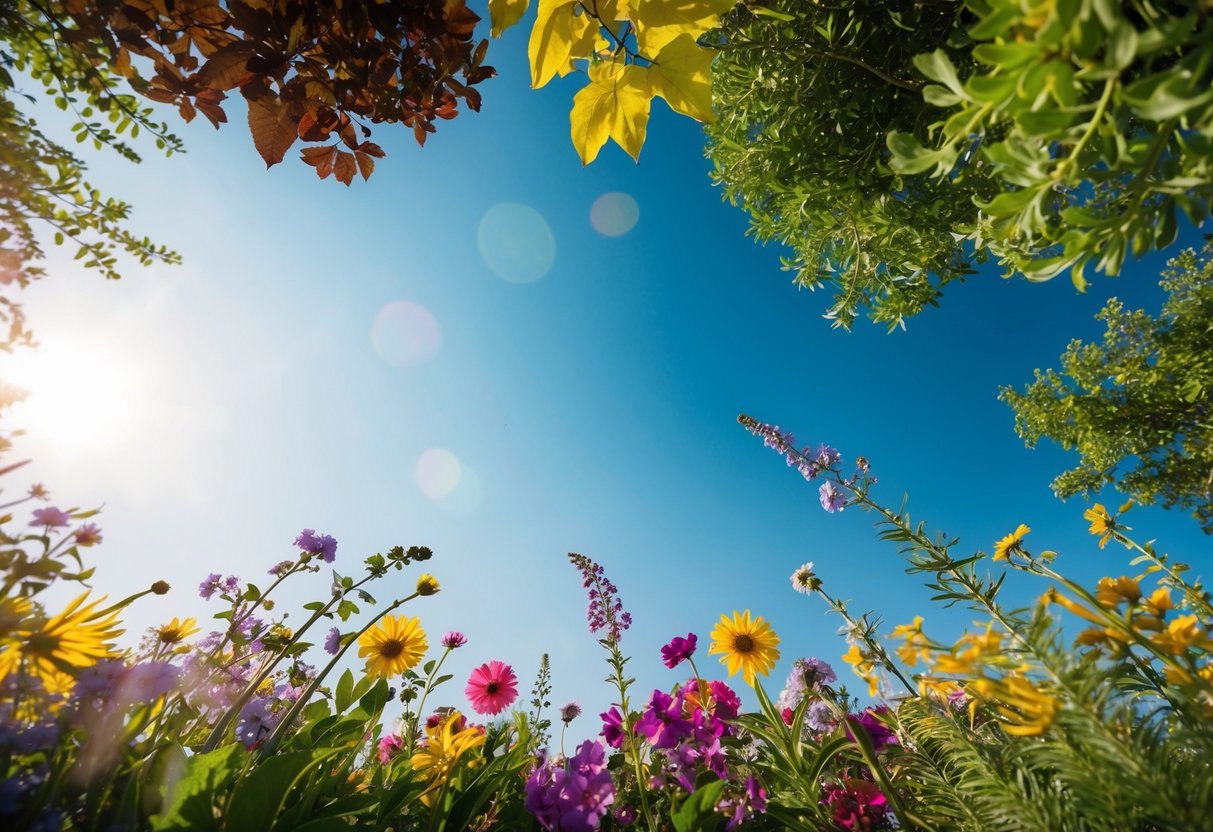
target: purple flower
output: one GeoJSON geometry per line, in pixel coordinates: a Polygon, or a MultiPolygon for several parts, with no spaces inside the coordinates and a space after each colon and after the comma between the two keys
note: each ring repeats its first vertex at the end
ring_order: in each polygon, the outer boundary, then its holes
{"type": "Polygon", "coordinates": [[[83,547],[90,547],[99,543],[103,540],[99,527],[95,524],[87,522],[74,531],[75,545],[83,547]]]}
{"type": "Polygon", "coordinates": [[[765,790],[752,775],[748,775],[746,781],[743,792],[736,800],[727,802],[727,807],[721,810],[726,814],[731,814],[730,818],[726,826],[726,830],[734,829],[747,821],[751,815],[765,812],[767,803],[765,790]]]}
{"type": "MultiPolygon", "coordinates": [[[[891,713],[891,709],[884,704],[873,709],[869,708],[859,715],[848,717],[848,725],[858,723],[865,730],[871,739],[874,749],[878,750],[887,745],[901,745],[894,732],[880,717],[891,713]]],[[[847,736],[851,736],[849,728],[847,736]]]]}
{"type": "Polygon", "coordinates": [[[662,659],[664,664],[671,670],[683,661],[691,658],[697,646],[697,636],[693,633],[688,633],[687,638],[675,637],[666,645],[661,648],[662,659]]]}
{"type": "Polygon", "coordinates": [[[176,686],[181,673],[180,668],[168,662],[143,662],[132,666],[127,671],[119,686],[119,699],[125,703],[136,704],[150,703],[171,692],[176,686]]]}
{"type": "Polygon", "coordinates": [[[608,711],[600,714],[603,724],[601,735],[609,746],[616,748],[621,748],[626,731],[623,721],[623,716],[617,707],[612,706],[608,711]]]}
{"type": "Polygon", "coordinates": [[[120,684],[126,671],[126,664],[120,659],[106,659],[84,668],[80,671],[72,690],[72,697],[82,702],[92,702],[98,699],[108,699],[113,696],[120,684]]]}
{"type": "Polygon", "coordinates": [[[218,588],[221,577],[220,573],[210,573],[206,579],[199,585],[199,595],[205,600],[210,600],[214,593],[218,588]]]}
{"type": "Polygon", "coordinates": [[[236,726],[236,736],[250,750],[271,733],[281,717],[272,712],[267,697],[250,699],[241,710],[236,726]]]}
{"type": "Polygon", "coordinates": [[[846,504],[846,498],[831,482],[827,481],[822,484],[819,490],[820,503],[825,510],[830,513],[842,512],[846,504]]]}
{"type": "Polygon", "coordinates": [[[829,467],[837,462],[841,459],[841,455],[837,450],[830,446],[823,443],[818,448],[815,455],[815,461],[822,467],[829,467]]]}
{"type": "Polygon", "coordinates": [[[827,702],[822,699],[817,699],[810,704],[805,715],[805,723],[813,730],[819,732],[826,732],[832,730],[837,725],[835,713],[827,702]]]}
{"type": "Polygon", "coordinates": [[[682,695],[672,697],[660,690],[654,690],[650,699],[649,706],[636,723],[635,730],[646,737],[655,748],[666,749],[673,748],[682,739],[691,735],[692,727],[690,722],[682,718],[682,713],[684,701],[682,695]]]}
{"type": "Polygon", "coordinates": [[[708,683],[709,690],[712,698],[715,702],[713,713],[718,717],[724,719],[734,719],[738,716],[741,703],[738,696],[724,681],[713,680],[708,683]]]}
{"type": "Polygon", "coordinates": [[[610,772],[604,769],[605,756],[603,747],[597,742],[585,741],[564,768],[556,768],[548,761],[542,758],[526,784],[525,808],[534,816],[543,829],[565,832],[587,832],[598,829],[615,799],[615,787],[610,772]]]}
{"type": "Polygon", "coordinates": [[[338,628],[332,627],[328,633],[324,643],[324,650],[331,655],[336,655],[340,648],[341,634],[338,628]]]}
{"type": "Polygon", "coordinates": [[[47,528],[67,526],[70,522],[70,514],[53,506],[33,510],[34,520],[29,524],[32,526],[43,526],[47,528]]]}
{"type": "Polygon", "coordinates": [[[605,577],[603,567],[582,555],[570,552],[569,559],[582,574],[584,586],[588,591],[587,619],[591,633],[596,633],[601,629],[606,629],[608,641],[619,642],[623,632],[629,628],[632,622],[631,615],[623,610],[622,602],[616,597],[618,589],[610,580],[605,577]]]}
{"type": "Polygon", "coordinates": [[[467,638],[463,633],[456,631],[450,631],[445,633],[442,639],[443,646],[450,650],[458,649],[467,643],[467,638]]]}
{"type": "Polygon", "coordinates": [[[240,593],[240,581],[238,577],[233,575],[229,575],[221,582],[220,587],[223,592],[233,596],[240,593]]]}
{"type": "Polygon", "coordinates": [[[290,560],[283,560],[270,568],[268,572],[271,576],[280,577],[284,575],[294,564],[294,562],[290,560]]]}
{"type": "Polygon", "coordinates": [[[636,821],[638,814],[634,806],[630,804],[626,804],[614,812],[614,818],[616,823],[621,826],[628,826],[636,821]]]}
{"type": "Polygon", "coordinates": [[[317,555],[328,564],[334,561],[338,542],[330,535],[318,534],[312,529],[304,529],[295,540],[295,545],[308,554],[317,555]]]}
{"type": "Polygon", "coordinates": [[[560,709],[561,721],[568,725],[582,713],[580,705],[575,701],[571,701],[560,709]]]}

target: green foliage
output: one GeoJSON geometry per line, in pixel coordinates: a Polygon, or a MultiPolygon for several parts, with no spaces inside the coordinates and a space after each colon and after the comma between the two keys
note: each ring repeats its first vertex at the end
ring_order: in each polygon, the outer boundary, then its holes
{"type": "Polygon", "coordinates": [[[1093,493],[1111,483],[1142,504],[1157,503],[1190,511],[1207,533],[1213,533],[1213,246],[1210,242],[1199,256],[1190,249],[1171,260],[1160,283],[1170,294],[1157,318],[1143,310],[1127,311],[1119,300],[1111,299],[1097,316],[1107,327],[1101,343],[1071,342],[1061,358],[1061,370],[1036,371],[1034,381],[1021,392],[1007,386],[999,395],[1015,412],[1017,433],[1032,447],[1043,437],[1080,454],[1078,466],[1057,476],[1051,486],[1060,498],[1093,493]]]}
{"type": "Polygon", "coordinates": [[[940,48],[965,63],[959,4],[918,4],[906,0],[820,4],[788,0],[771,0],[756,8],[740,7],[728,15],[719,31],[718,56],[713,67],[714,124],[707,126],[708,152],[726,199],[751,214],[751,232],[759,241],[784,243],[794,251],[784,262],[799,286],[815,289],[829,285],[836,293],[827,317],[847,328],[862,310],[890,327],[936,303],[943,286],[972,272],[971,259],[954,230],[976,222],[975,198],[989,198],[997,191],[985,176],[971,176],[962,181],[937,181],[924,174],[895,175],[887,165],[886,139],[891,130],[927,138],[934,107],[923,101],[912,58],[925,49],[940,48]]]}
{"type": "Polygon", "coordinates": [[[708,150],[726,198],[749,212],[757,239],[785,243],[795,252],[785,263],[803,287],[833,286],[836,301],[826,316],[847,327],[864,308],[873,320],[893,326],[937,301],[943,286],[970,273],[972,264],[992,255],[1011,273],[1042,281],[1068,270],[1081,290],[1088,267],[1116,275],[1126,258],[1171,245],[1182,217],[1198,225],[1208,216],[1213,180],[1213,21],[1200,3],[1162,2],[974,0],[935,4],[854,0],[833,4],[773,0],[731,13],[719,31],[721,54],[714,67],[715,125],[708,129],[708,150]]]}

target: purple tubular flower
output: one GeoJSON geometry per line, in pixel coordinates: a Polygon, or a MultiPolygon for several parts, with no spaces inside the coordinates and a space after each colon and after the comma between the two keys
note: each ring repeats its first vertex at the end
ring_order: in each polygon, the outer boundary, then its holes
{"type": "Polygon", "coordinates": [[[682,718],[684,701],[681,692],[677,697],[672,697],[660,690],[654,690],[650,699],[648,708],[635,725],[635,730],[649,739],[654,748],[665,749],[673,748],[682,739],[691,735],[693,727],[689,721],[682,718]]]}
{"type": "Polygon", "coordinates": [[[823,443],[818,447],[815,457],[816,462],[822,467],[828,467],[836,463],[841,459],[841,455],[837,450],[830,446],[823,443]]]}
{"type": "Polygon", "coordinates": [[[603,568],[587,557],[574,553],[569,553],[569,559],[582,574],[583,585],[588,591],[587,620],[592,634],[602,629],[607,629],[607,640],[618,643],[621,639],[622,632],[628,629],[633,621],[631,615],[623,609],[622,603],[616,596],[619,590],[610,580],[605,577],[603,568]]]}
{"type": "Polygon", "coordinates": [[[443,646],[450,650],[458,649],[467,643],[467,638],[463,633],[456,631],[449,631],[443,635],[442,642],[443,646]]]}
{"type": "Polygon", "coordinates": [[[560,709],[561,720],[567,725],[577,718],[582,712],[580,705],[575,701],[571,701],[560,709]]]}
{"type": "Polygon", "coordinates": [[[842,511],[846,505],[846,498],[831,482],[827,481],[822,484],[819,490],[819,498],[823,509],[830,513],[837,513],[842,511]]]}
{"type": "Polygon", "coordinates": [[[697,636],[693,633],[688,633],[687,638],[675,637],[666,645],[661,648],[662,659],[664,664],[671,670],[683,661],[691,658],[697,646],[697,636]]]}
{"type": "Polygon", "coordinates": [[[218,573],[210,573],[204,581],[199,584],[199,596],[205,600],[210,600],[214,593],[218,587],[222,576],[218,573]]]}
{"type": "Polygon", "coordinates": [[[324,644],[324,650],[331,655],[336,655],[340,649],[341,634],[338,628],[332,627],[327,635],[324,644]]]}
{"type": "Polygon", "coordinates": [[[617,749],[621,748],[626,731],[623,721],[623,716],[617,707],[612,706],[608,711],[600,714],[603,724],[601,735],[609,746],[617,749]]]}
{"type": "Polygon", "coordinates": [[[312,529],[303,529],[296,539],[295,544],[299,549],[310,554],[318,556],[327,563],[333,563],[337,547],[337,542],[332,536],[324,534],[318,534],[312,529]]]}

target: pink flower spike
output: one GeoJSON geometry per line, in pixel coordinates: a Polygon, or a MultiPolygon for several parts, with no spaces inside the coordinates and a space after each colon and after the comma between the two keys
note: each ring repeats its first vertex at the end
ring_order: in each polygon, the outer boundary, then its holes
{"type": "Polygon", "coordinates": [[[517,678],[511,667],[497,660],[493,660],[475,669],[469,677],[465,692],[474,710],[481,715],[495,715],[503,711],[513,703],[518,695],[517,678]]]}

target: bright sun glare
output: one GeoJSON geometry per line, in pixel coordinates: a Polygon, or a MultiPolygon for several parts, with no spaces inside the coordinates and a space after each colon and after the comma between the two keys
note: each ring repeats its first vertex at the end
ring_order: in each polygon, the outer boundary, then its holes
{"type": "Polygon", "coordinates": [[[20,350],[13,354],[0,354],[0,381],[28,391],[26,399],[14,405],[12,423],[29,434],[51,442],[64,452],[79,453],[98,443],[109,444],[132,430],[138,404],[140,383],[146,380],[145,368],[100,343],[85,345],[57,337],[35,350],[20,350]]]}

